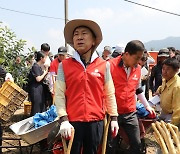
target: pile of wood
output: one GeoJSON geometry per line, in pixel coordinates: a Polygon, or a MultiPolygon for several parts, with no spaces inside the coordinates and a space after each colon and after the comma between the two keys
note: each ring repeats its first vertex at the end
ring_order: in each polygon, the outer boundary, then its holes
{"type": "Polygon", "coordinates": [[[163,121],[159,122],[157,121],[154,123],[152,123],[152,127],[154,131],[153,133],[155,137],[155,138],[160,146],[163,153],[164,154],[180,154],[180,143],[179,132],[178,127],[172,124],[168,123],[166,123],[163,121]]]}

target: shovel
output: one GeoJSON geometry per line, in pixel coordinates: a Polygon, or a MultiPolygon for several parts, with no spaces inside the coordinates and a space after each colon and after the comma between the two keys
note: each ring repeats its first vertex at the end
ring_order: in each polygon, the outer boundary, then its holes
{"type": "Polygon", "coordinates": [[[71,130],[72,134],[71,132],[71,137],[69,141],[68,145],[67,147],[66,140],[63,136],[62,138],[62,141],[64,150],[64,154],[70,154],[73,141],[74,138],[74,134],[75,130],[73,129],[71,130]]]}
{"type": "Polygon", "coordinates": [[[102,154],[105,154],[106,150],[107,139],[108,131],[110,122],[111,120],[109,115],[108,120],[108,122],[106,118],[104,120],[105,125],[104,130],[103,138],[102,149],[102,154]]]}
{"type": "MultiPolygon", "coordinates": [[[[59,132],[60,126],[58,122],[57,122],[51,130],[49,134],[48,135],[47,141],[48,145],[51,145],[56,142],[59,137],[60,137],[60,133],[59,132]]],[[[71,149],[74,137],[74,132],[75,132],[73,128],[72,130],[71,137],[69,141],[68,145],[67,147],[66,140],[66,139],[62,137],[61,136],[63,145],[64,153],[65,154],[70,154],[71,149]]]]}

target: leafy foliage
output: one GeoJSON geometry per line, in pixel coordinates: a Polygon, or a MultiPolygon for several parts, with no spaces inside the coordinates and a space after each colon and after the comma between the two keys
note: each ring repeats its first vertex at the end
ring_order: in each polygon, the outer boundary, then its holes
{"type": "Polygon", "coordinates": [[[33,50],[36,50],[33,48],[28,50],[30,52],[25,55],[23,51],[24,51],[24,46],[26,45],[26,41],[21,39],[19,41],[16,37],[15,33],[10,30],[6,25],[5,27],[1,21],[0,24],[0,63],[7,72],[11,73],[14,79],[14,82],[20,86],[21,87],[26,83],[27,75],[27,74],[29,71],[29,67],[26,66],[26,60],[29,55],[33,54],[33,50]],[[21,58],[20,59],[20,62],[17,62],[17,57],[21,58]]]}

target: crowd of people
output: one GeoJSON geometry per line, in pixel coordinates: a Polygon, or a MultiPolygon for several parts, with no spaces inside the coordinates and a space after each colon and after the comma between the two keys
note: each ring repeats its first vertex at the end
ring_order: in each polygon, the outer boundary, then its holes
{"type": "MultiPolygon", "coordinates": [[[[115,137],[120,126],[123,127],[130,141],[130,153],[141,153],[141,144],[138,120],[136,113],[136,102],[138,98],[152,117],[156,117],[156,114],[154,110],[147,101],[149,98],[149,89],[157,87],[156,80],[153,76],[153,72],[156,67],[156,64],[151,71],[149,65],[156,62],[146,50],[142,42],[138,40],[130,41],[125,48],[121,47],[116,47],[113,53],[111,46],[105,46],[101,59],[106,61],[101,62],[97,54],[96,49],[102,39],[102,34],[98,25],[92,21],[86,20],[73,20],[66,25],[64,31],[65,39],[68,44],[75,49],[73,57],[62,61],[59,66],[58,70],[55,93],[55,103],[57,106],[59,118],[60,130],[60,134],[66,138],[70,138],[72,127],[76,131],[71,153],[80,153],[82,146],[83,148],[83,153],[96,153],[99,144],[102,137],[102,124],[98,124],[101,128],[97,127],[97,123],[102,123],[106,113],[111,117],[111,130],[115,137]],[[143,73],[142,68],[147,69],[147,73],[142,76],[143,73]],[[114,99],[113,94],[115,97],[116,107],[114,104],[114,99]],[[99,130],[97,135],[94,129],[99,130]],[[104,105],[107,110],[102,110],[104,105]],[[111,108],[117,108],[117,112],[111,108]],[[109,75],[105,74],[110,71],[109,75]]],[[[179,70],[179,63],[175,56],[170,58],[170,49],[161,49],[158,54],[158,61],[157,65],[161,63],[161,70],[157,72],[162,74],[160,76],[162,83],[162,75],[165,80],[165,84],[172,87],[171,94],[164,91],[165,95],[167,95],[169,99],[168,106],[168,110],[163,111],[163,106],[160,102],[162,109],[162,114],[172,115],[170,122],[178,126],[180,122],[180,118],[178,115],[178,104],[175,100],[180,100],[175,93],[174,87],[178,92],[179,84],[179,76],[176,75],[179,70]],[[165,76],[168,74],[171,74],[167,80],[165,76]],[[164,56],[166,50],[168,55],[169,56],[164,56]],[[174,60],[177,65],[172,64],[174,60]],[[166,59],[171,62],[163,61],[166,59]],[[169,82],[177,85],[168,84],[169,82]],[[174,123],[174,118],[176,119],[174,123]]],[[[161,92],[156,91],[153,95],[160,95],[161,102],[164,99],[161,92]]]]}
{"type": "MultiPolygon", "coordinates": [[[[150,91],[152,92],[152,96],[159,95],[160,99],[161,112],[158,118],[176,125],[180,126],[180,94],[180,90],[179,65],[180,55],[178,50],[173,47],[169,47],[159,50],[157,57],[157,65],[155,60],[145,48],[144,44],[139,40],[132,40],[124,47],[117,46],[112,48],[111,46],[105,46],[101,57],[98,55],[96,50],[103,38],[101,29],[97,23],[90,20],[78,19],[69,21],[65,26],[64,31],[65,40],[74,50],[73,56],[69,56],[66,47],[59,47],[57,55],[53,56],[50,50],[49,44],[43,43],[40,51],[36,52],[29,64],[32,66],[28,75],[28,87],[29,99],[32,103],[31,116],[45,111],[55,102],[57,109],[59,128],[59,133],[67,139],[71,137],[72,129],[75,129],[75,134],[71,152],[73,154],[80,154],[81,152],[85,154],[95,154],[102,140],[104,125],[104,119],[107,115],[111,118],[110,128],[111,132],[109,134],[116,138],[119,128],[122,127],[128,136],[130,144],[130,154],[142,154],[139,125],[136,110],[136,102],[140,101],[152,117],[156,119],[156,114],[154,108],[150,105],[148,101],[150,97],[150,91]],[[152,68],[149,66],[154,64],[152,68]]],[[[3,132],[0,131],[1,137],[3,132]]],[[[6,76],[4,72],[2,76],[6,76]]]]}

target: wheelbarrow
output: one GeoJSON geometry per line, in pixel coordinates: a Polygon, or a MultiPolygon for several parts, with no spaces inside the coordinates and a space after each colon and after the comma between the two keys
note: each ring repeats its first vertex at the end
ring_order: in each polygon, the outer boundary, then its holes
{"type": "Polygon", "coordinates": [[[50,131],[55,124],[56,123],[56,119],[52,122],[49,123],[45,125],[35,129],[34,127],[31,127],[31,125],[33,122],[33,117],[29,117],[31,118],[28,118],[18,122],[11,125],[10,128],[15,134],[19,136],[25,141],[29,144],[34,144],[48,137],[48,135],[50,131]]]}

